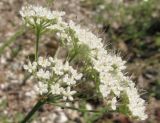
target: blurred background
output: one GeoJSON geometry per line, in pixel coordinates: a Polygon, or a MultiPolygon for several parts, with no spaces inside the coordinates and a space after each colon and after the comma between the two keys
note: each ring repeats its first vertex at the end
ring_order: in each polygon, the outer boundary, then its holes
{"type": "MultiPolygon", "coordinates": [[[[139,121],[131,119],[121,114],[104,114],[95,121],[95,123],[160,123],[160,0],[38,0],[31,1],[33,0],[0,0],[0,123],[18,123],[33,106],[36,102],[37,98],[33,90],[33,86],[34,82],[31,78],[27,76],[22,67],[28,58],[34,58],[34,41],[35,37],[31,30],[23,29],[22,22],[19,12],[20,8],[28,3],[36,5],[43,5],[55,10],[62,10],[66,12],[64,19],[67,21],[70,20],[74,20],[77,24],[81,24],[83,27],[87,27],[100,37],[104,38],[104,43],[108,46],[108,50],[112,49],[116,53],[120,54],[124,60],[127,60],[128,74],[131,75],[141,93],[143,98],[147,101],[147,113],[150,117],[145,121],[139,121]]],[[[53,106],[46,105],[32,118],[31,123],[86,123],[85,117],[82,114],[75,111],[67,110],[63,110],[53,106]]],[[[45,55],[53,55],[58,46],[58,44],[55,38],[51,33],[46,35],[42,36],[40,44],[40,54],[45,55]]],[[[94,108],[92,102],[88,102],[85,108],[94,108]]],[[[78,106],[78,102],[75,102],[74,106],[78,106]]]]}

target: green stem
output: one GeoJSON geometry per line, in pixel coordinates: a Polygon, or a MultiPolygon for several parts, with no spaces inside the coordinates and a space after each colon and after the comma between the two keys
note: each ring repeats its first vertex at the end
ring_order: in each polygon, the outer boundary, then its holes
{"type": "Polygon", "coordinates": [[[77,54],[76,50],[69,60],[70,63],[76,56],[77,54]]]}
{"type": "Polygon", "coordinates": [[[89,112],[100,113],[100,111],[98,110],[91,110],[83,109],[72,107],[62,105],[54,103],[48,103],[50,104],[54,104],[54,106],[56,106],[60,107],[64,109],[70,109],[75,110],[81,112],[89,112]]]}
{"type": "Polygon", "coordinates": [[[38,26],[36,29],[36,40],[35,53],[35,60],[37,63],[38,59],[38,54],[39,50],[39,46],[40,32],[41,30],[38,26]]]}
{"type": "Polygon", "coordinates": [[[27,123],[27,121],[29,121],[33,115],[34,115],[36,111],[40,109],[40,107],[41,107],[46,103],[47,99],[43,100],[39,100],[32,109],[23,120],[23,121],[20,122],[23,123],[27,123]]]}

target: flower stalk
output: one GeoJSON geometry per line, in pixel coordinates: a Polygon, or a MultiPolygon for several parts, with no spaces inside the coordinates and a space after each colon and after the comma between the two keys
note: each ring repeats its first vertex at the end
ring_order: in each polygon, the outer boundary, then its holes
{"type": "Polygon", "coordinates": [[[39,100],[32,109],[21,122],[22,123],[27,123],[32,117],[35,113],[37,111],[46,103],[48,98],[47,98],[43,100],[39,100]]]}
{"type": "Polygon", "coordinates": [[[35,30],[36,35],[36,39],[35,52],[35,60],[37,63],[38,59],[39,49],[39,44],[40,34],[41,30],[39,26],[37,26],[35,30]]]}

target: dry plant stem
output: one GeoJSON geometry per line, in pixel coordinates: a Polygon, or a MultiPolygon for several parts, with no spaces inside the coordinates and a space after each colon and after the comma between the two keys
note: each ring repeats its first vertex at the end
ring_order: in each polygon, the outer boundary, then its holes
{"type": "Polygon", "coordinates": [[[41,108],[47,101],[48,98],[47,98],[43,100],[39,100],[32,109],[23,120],[23,121],[20,122],[22,123],[27,123],[35,113],[35,112],[41,108]]]}

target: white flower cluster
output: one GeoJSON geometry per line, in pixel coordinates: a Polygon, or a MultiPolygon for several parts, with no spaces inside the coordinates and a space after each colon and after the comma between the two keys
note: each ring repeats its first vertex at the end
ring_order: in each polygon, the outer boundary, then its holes
{"type": "MultiPolygon", "coordinates": [[[[101,38],[100,38],[95,35],[90,31],[86,29],[82,29],[79,25],[76,25],[72,20],[68,24],[62,21],[63,12],[52,11],[52,12],[45,8],[38,6],[26,6],[28,7],[23,7],[20,13],[24,20],[29,24],[41,23],[41,19],[47,23],[51,20],[57,20],[57,24],[51,24],[46,28],[53,29],[58,29],[58,36],[67,40],[67,45],[72,46],[73,41],[70,35],[66,33],[67,28],[74,31],[74,35],[78,40],[77,44],[82,44],[87,45],[90,50],[90,59],[92,63],[94,69],[98,72],[99,76],[99,90],[104,98],[106,99],[111,96],[112,97],[111,106],[112,110],[116,110],[117,98],[121,97],[122,92],[127,94],[129,102],[128,107],[133,116],[137,117],[143,120],[147,118],[147,116],[145,113],[145,100],[141,99],[133,82],[128,78],[130,77],[125,76],[124,71],[126,67],[125,65],[126,61],[123,61],[121,57],[107,52],[101,38]],[[44,20],[45,17],[45,21],[44,20]]],[[[76,93],[76,91],[72,90],[73,86],[75,85],[77,81],[81,79],[82,74],[78,74],[76,70],[71,67],[68,62],[63,63],[63,61],[59,59],[55,59],[51,58],[47,59],[40,57],[37,63],[36,62],[30,63],[23,67],[31,73],[32,73],[38,78],[39,82],[35,89],[41,94],[49,92],[53,94],[58,95],[62,94],[64,100],[68,99],[73,100],[72,95],[76,93]]]]}
{"type": "Polygon", "coordinates": [[[97,37],[91,32],[87,30],[83,29],[80,28],[80,26],[76,26],[72,21],[70,24],[70,28],[74,29],[79,40],[79,43],[85,44],[90,48],[92,57],[91,56],[91,61],[92,59],[94,69],[98,71],[99,72],[100,82],[100,90],[103,96],[106,97],[113,91],[115,95],[119,97],[120,95],[120,91],[124,90],[122,89],[121,80],[120,80],[123,75],[123,74],[121,71],[125,69],[125,61],[122,61],[121,57],[120,57],[113,55],[107,53],[103,45],[102,40],[102,39],[97,37]]]}
{"type": "Polygon", "coordinates": [[[77,69],[76,71],[72,66],[71,67],[67,61],[65,63],[60,59],[54,59],[51,57],[47,58],[39,57],[38,62],[32,62],[34,63],[29,62],[28,65],[24,65],[24,69],[31,73],[37,78],[39,82],[35,86],[35,90],[41,95],[45,93],[51,93],[55,95],[63,95],[63,99],[66,100],[68,99],[72,101],[73,99],[73,97],[72,97],[76,92],[76,91],[72,89],[75,85],[76,85],[77,81],[81,79],[82,75],[81,73],[77,73],[77,69]]]}
{"type": "Polygon", "coordinates": [[[128,80],[130,81],[130,85],[129,83],[130,86],[126,88],[126,93],[128,97],[129,101],[128,108],[129,106],[130,111],[131,111],[133,116],[140,117],[142,121],[143,120],[144,120],[148,117],[145,113],[145,100],[142,99],[138,93],[137,88],[136,90],[135,85],[132,81],[128,80]]]}
{"type": "Polygon", "coordinates": [[[125,65],[126,61],[123,61],[119,56],[111,54],[112,53],[107,53],[104,46],[102,42],[102,39],[97,37],[93,33],[88,30],[83,29],[78,25],[79,26],[75,25],[72,21],[69,24],[70,28],[74,30],[78,39],[79,39],[79,43],[87,45],[90,48],[91,52],[91,60],[94,68],[99,74],[100,82],[99,89],[103,97],[106,98],[111,94],[114,93],[115,96],[113,97],[111,105],[111,107],[114,111],[116,108],[116,104],[117,102],[116,97],[120,97],[121,92],[126,92],[126,95],[127,93],[129,99],[129,103],[128,106],[133,116],[139,117],[139,118],[143,120],[147,118],[147,116],[145,113],[145,103],[143,99],[141,99],[135,87],[130,88],[129,89],[130,85],[134,85],[134,84],[128,77],[124,75],[123,70],[125,70],[126,66],[125,65]]]}
{"type": "Polygon", "coordinates": [[[70,28],[75,31],[76,35],[79,40],[78,44],[79,43],[82,44],[86,44],[91,50],[103,47],[103,44],[101,42],[101,38],[97,38],[94,34],[93,36],[93,32],[92,34],[89,30],[82,29],[79,25],[74,25],[76,24],[72,21],[70,21],[69,24],[69,28],[70,28]]]}
{"type": "Polygon", "coordinates": [[[39,25],[43,27],[44,28],[59,29],[63,28],[61,26],[66,24],[62,22],[62,16],[65,15],[65,12],[53,11],[48,10],[50,9],[44,8],[43,7],[36,5],[38,6],[28,5],[21,8],[23,9],[20,10],[20,14],[25,23],[29,26],[35,26],[39,25]]]}

